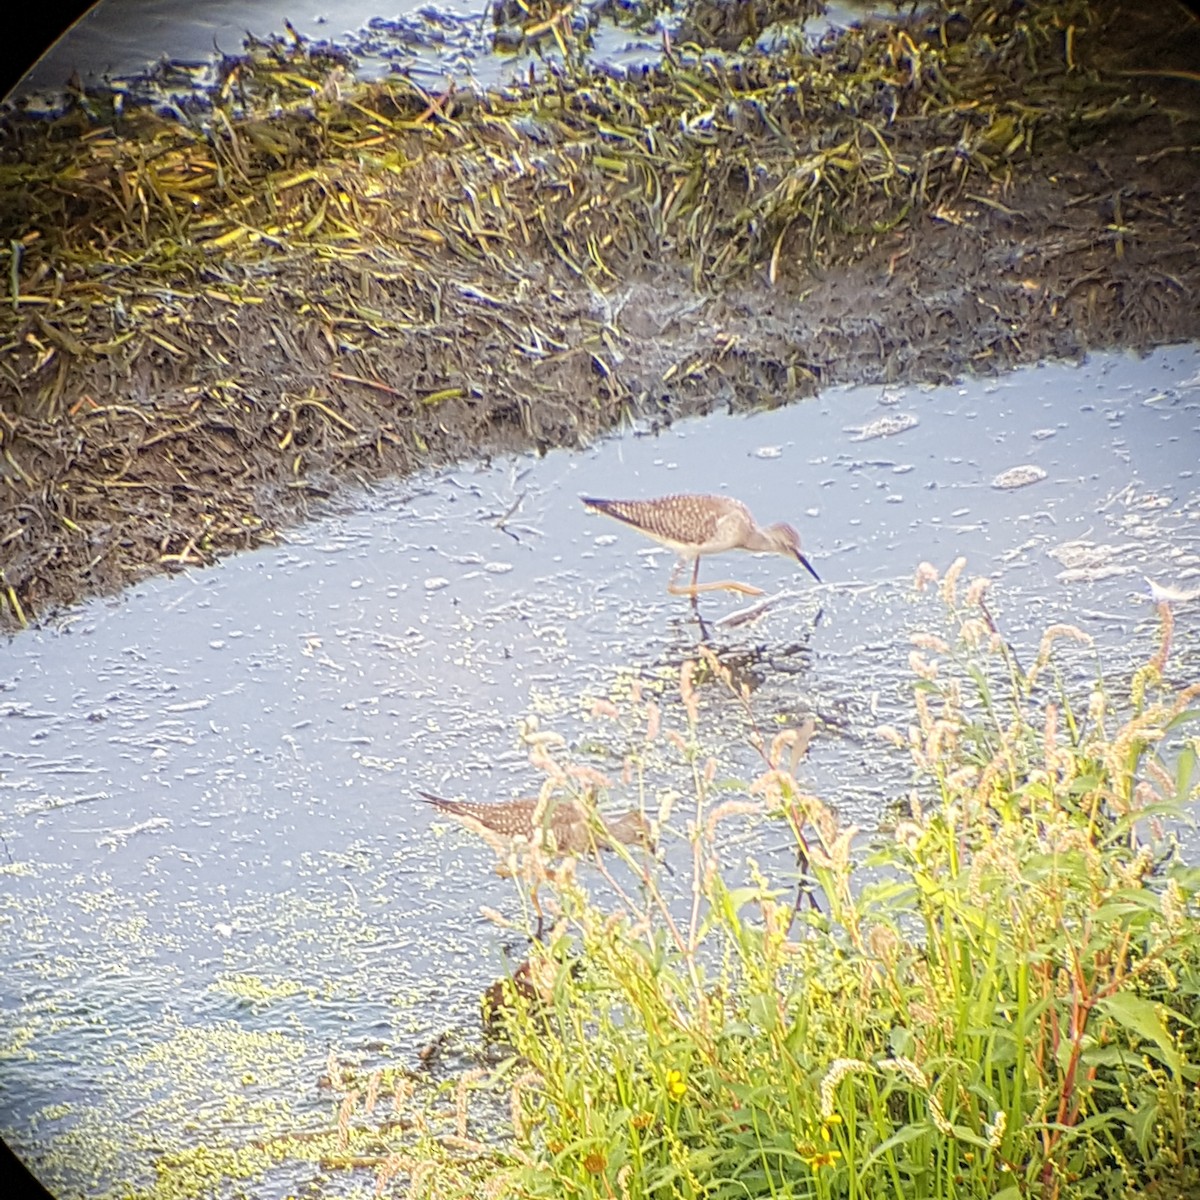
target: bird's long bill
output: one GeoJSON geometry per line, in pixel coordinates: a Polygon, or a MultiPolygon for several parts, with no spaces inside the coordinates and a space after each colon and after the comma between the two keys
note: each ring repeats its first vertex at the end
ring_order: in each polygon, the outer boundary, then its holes
{"type": "Polygon", "coordinates": [[[795,553],[798,560],[818,582],[821,582],[820,577],[807,558],[803,553],[797,550],[795,553]]]}

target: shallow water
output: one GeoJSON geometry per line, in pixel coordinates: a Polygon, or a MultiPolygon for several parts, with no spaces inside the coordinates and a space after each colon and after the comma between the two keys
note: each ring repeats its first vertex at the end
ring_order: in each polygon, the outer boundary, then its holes
{"type": "MultiPolygon", "coordinates": [[[[284,34],[285,21],[310,42],[331,43],[352,55],[359,76],[378,79],[393,71],[408,72],[432,86],[496,83],[526,76],[531,68],[543,69],[542,52],[555,56],[549,47],[523,49],[518,53],[492,53],[494,27],[490,0],[407,0],[396,8],[381,7],[376,0],[156,0],[101,0],[43,55],[12,94],[16,97],[43,98],[53,104],[73,73],[92,85],[104,79],[133,79],[164,63],[177,64],[160,79],[164,90],[177,96],[198,93],[212,81],[211,65],[221,56],[240,53],[247,35],[262,39],[284,34]]],[[[591,53],[595,60],[620,67],[651,63],[661,55],[662,27],[640,30],[618,27],[606,18],[593,28],[591,53]]],[[[843,28],[877,11],[892,12],[888,5],[845,0],[804,24],[802,36],[813,42],[831,29],[843,28]]],[[[774,28],[764,33],[764,42],[796,36],[796,31],[774,28]]]]}
{"type": "Polygon", "coordinates": [[[382,74],[391,58],[441,78],[456,74],[469,77],[469,62],[484,51],[483,6],[472,0],[446,0],[436,5],[408,2],[398,10],[382,10],[376,0],[251,0],[102,0],[48,50],[14,91],[14,95],[52,94],[75,72],[87,82],[135,77],[165,61],[197,67],[197,85],[205,78],[201,69],[221,55],[240,54],[247,36],[263,39],[284,34],[286,22],[309,41],[334,43],[361,55],[364,75],[382,74]],[[423,47],[424,54],[402,53],[408,39],[400,35],[404,21],[412,34],[424,29],[423,38],[443,30],[444,44],[423,47]],[[393,21],[381,21],[381,11],[392,11],[393,21]]]}
{"type": "MultiPolygon", "coordinates": [[[[415,789],[482,798],[534,793],[540,780],[517,733],[523,719],[564,736],[575,758],[617,773],[622,737],[587,716],[592,697],[623,698],[633,678],[653,687],[695,650],[699,633],[687,602],[664,594],[672,557],[627,529],[584,510],[575,497],[714,490],[741,496],[761,519],[793,521],[824,584],[779,557],[731,555],[704,563],[700,579],[735,578],[787,594],[756,620],[730,627],[717,622],[749,602],[722,592],[701,597],[710,643],[752,688],[751,706],[764,729],[818,717],[804,779],[849,822],[871,828],[909,783],[905,758],[880,750],[871,730],[904,714],[909,632],[929,624],[936,604],[914,602],[910,579],[921,559],[943,568],[959,555],[993,580],[993,612],[1026,657],[1047,623],[1071,620],[1097,639],[1072,659],[1081,678],[1102,667],[1117,685],[1150,650],[1154,623],[1146,578],[1188,591],[1200,588],[1200,347],[1036,368],[954,387],[841,390],[774,412],[684,422],[656,436],[628,433],[579,452],[499,459],[375,489],[270,549],[230,559],[211,570],[159,579],[18,636],[0,650],[0,827],[5,884],[0,906],[0,1132],[66,1197],[145,1171],[152,1146],[214,1134],[230,1102],[263,1101],[263,1130],[329,1120],[330,1094],[317,1086],[331,1048],[345,1063],[417,1065],[420,1050],[446,1031],[451,1066],[478,1040],[477,995],[501,971],[503,936],[478,914],[483,903],[516,915],[511,884],[493,875],[491,852],[432,814],[415,789]],[[997,475],[1028,464],[1046,477],[1012,491],[993,486],[997,475]]],[[[705,737],[752,776],[756,762],[735,704],[712,687],[704,691],[705,737]]],[[[1200,601],[1177,605],[1175,678],[1200,676],[1200,601]]],[[[281,1196],[298,1184],[289,1172],[254,1193],[281,1196]]],[[[768,835],[754,852],[785,865],[768,835]]]]}

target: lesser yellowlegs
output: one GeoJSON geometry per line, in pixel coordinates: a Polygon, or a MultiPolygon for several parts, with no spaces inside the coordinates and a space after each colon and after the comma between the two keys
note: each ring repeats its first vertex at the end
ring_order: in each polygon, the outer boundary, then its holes
{"type": "Polygon", "coordinates": [[[820,577],[801,550],[799,535],[791,525],[780,523],[760,528],[745,504],[733,498],[710,494],[676,494],[653,499],[617,500],[581,497],[587,507],[619,520],[674,551],[680,558],[668,584],[670,594],[694,596],[703,591],[729,590],[748,595],[762,595],[762,589],[732,581],[711,582],[702,585],[697,582],[701,557],[736,549],[781,554],[800,562],[819,583],[820,577]],[[675,583],[680,570],[687,560],[693,560],[692,584],[686,588],[675,583]]]}
{"type": "Polygon", "coordinates": [[[547,800],[521,799],[484,803],[446,799],[421,791],[422,797],[481,837],[502,857],[507,857],[520,838],[530,846],[536,846],[549,857],[579,856],[594,850],[610,850],[616,843],[654,849],[649,823],[639,811],[632,810],[610,819],[590,814],[575,799],[551,797],[547,800]]]}

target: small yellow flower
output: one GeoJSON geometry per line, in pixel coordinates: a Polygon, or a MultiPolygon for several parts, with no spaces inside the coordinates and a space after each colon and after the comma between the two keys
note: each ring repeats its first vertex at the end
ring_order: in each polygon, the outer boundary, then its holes
{"type": "Polygon", "coordinates": [[[606,1165],[606,1160],[604,1155],[598,1152],[591,1152],[584,1159],[583,1163],[584,1167],[590,1174],[597,1175],[603,1173],[606,1165]]]}
{"type": "Polygon", "coordinates": [[[677,1101],[682,1099],[687,1090],[687,1084],[682,1072],[677,1069],[672,1069],[667,1072],[666,1085],[667,1091],[670,1098],[677,1101]]]}
{"type": "Polygon", "coordinates": [[[653,1113],[643,1111],[632,1117],[631,1123],[634,1128],[640,1130],[646,1129],[653,1121],[653,1113]]]}
{"type": "Polygon", "coordinates": [[[835,1165],[838,1159],[842,1157],[839,1151],[833,1149],[802,1157],[803,1161],[815,1172],[823,1167],[829,1167],[835,1165]]]}

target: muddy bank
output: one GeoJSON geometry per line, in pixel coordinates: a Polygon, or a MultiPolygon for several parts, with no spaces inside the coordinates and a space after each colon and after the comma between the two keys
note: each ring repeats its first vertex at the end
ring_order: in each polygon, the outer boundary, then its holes
{"type": "Polygon", "coordinates": [[[1194,61],[1197,25],[1180,10],[1146,18],[1115,4],[998,5],[845,34],[812,54],[793,48],[766,56],[677,47],[659,69],[621,80],[579,66],[515,92],[430,96],[415,85],[357,86],[334,58],[279,46],[230,65],[209,109],[163,115],[91,96],[53,123],[10,115],[0,142],[0,230],[9,289],[0,320],[0,618],[10,629],[75,599],[266,542],[343,486],[481,452],[580,444],[629,419],[663,423],[722,404],[741,409],[791,402],[832,383],[941,380],[1109,346],[1141,348],[1200,336],[1200,202],[1195,155],[1200,83],[1170,60],[1194,61]]]}

